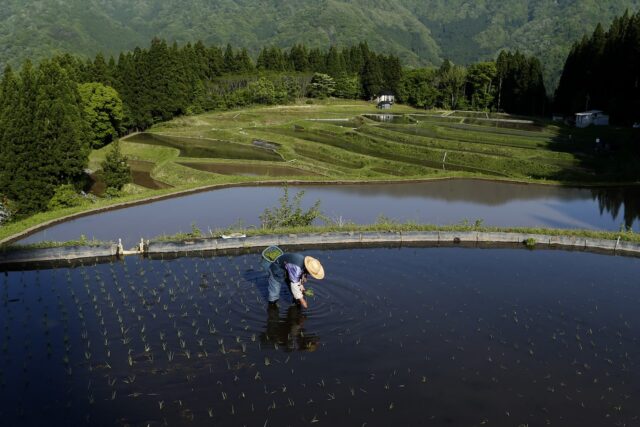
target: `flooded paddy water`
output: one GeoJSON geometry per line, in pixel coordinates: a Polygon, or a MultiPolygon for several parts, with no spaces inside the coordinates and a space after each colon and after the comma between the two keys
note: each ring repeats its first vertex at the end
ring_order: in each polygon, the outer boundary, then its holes
{"type": "Polygon", "coordinates": [[[0,393],[3,403],[0,409],[3,426],[75,425],[159,426],[164,425],[282,426],[311,424],[344,426],[433,425],[492,425],[625,426],[640,423],[640,344],[638,340],[640,259],[561,251],[537,250],[406,247],[318,250],[304,252],[322,260],[327,274],[325,281],[309,283],[315,294],[305,313],[289,305],[290,296],[284,289],[277,311],[266,308],[266,276],[260,265],[260,254],[216,255],[159,260],[132,257],[120,262],[33,271],[11,271],[0,277],[0,393]]]}
{"type": "Polygon", "coordinates": [[[176,148],[180,150],[180,157],[236,159],[276,161],[283,161],[282,157],[274,150],[261,147],[257,145],[250,145],[227,141],[202,138],[172,136],[148,133],[140,133],[126,138],[127,142],[176,148]]]}
{"type": "MultiPolygon", "coordinates": [[[[321,200],[321,209],[330,218],[359,223],[374,223],[381,214],[396,220],[447,225],[467,220],[472,223],[479,219],[488,226],[514,226],[576,228],[615,230],[628,226],[637,228],[640,215],[640,191],[638,187],[598,188],[579,188],[535,185],[473,180],[447,180],[434,182],[359,185],[305,185],[292,187],[293,192],[305,190],[303,207],[308,207],[317,200],[321,200]]],[[[247,226],[261,224],[258,217],[265,208],[272,207],[282,194],[281,186],[256,186],[220,189],[78,218],[40,231],[22,240],[21,244],[53,239],[59,241],[77,239],[81,234],[106,241],[122,238],[126,245],[134,245],[141,237],[150,238],[163,234],[190,231],[194,222],[206,233],[209,229],[224,228],[241,221],[247,226]]]]}
{"type": "MultiPolygon", "coordinates": [[[[155,163],[151,162],[129,159],[128,161],[131,173],[132,183],[150,189],[157,189],[170,188],[170,185],[160,181],[155,180],[151,175],[155,163]]],[[[99,173],[91,175],[91,184],[87,190],[93,194],[100,196],[102,196],[106,190],[106,186],[99,173]]]]}
{"type": "Polygon", "coordinates": [[[189,162],[179,163],[179,164],[202,171],[219,174],[228,175],[255,176],[316,176],[319,174],[298,168],[285,166],[254,164],[207,163],[189,162]]]}

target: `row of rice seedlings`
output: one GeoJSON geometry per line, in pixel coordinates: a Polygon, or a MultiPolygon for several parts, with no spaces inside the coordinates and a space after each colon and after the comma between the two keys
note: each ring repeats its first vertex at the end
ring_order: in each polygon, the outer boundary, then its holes
{"type": "MultiPolygon", "coordinates": [[[[169,288],[176,290],[167,314],[164,318],[158,313],[158,321],[164,319],[163,325],[173,326],[176,334],[173,343],[180,343],[181,338],[186,343],[194,336],[188,333],[192,331],[196,336],[194,328],[199,327],[201,319],[208,314],[211,314],[210,323],[218,323],[220,340],[215,342],[221,345],[225,345],[223,354],[228,365],[232,366],[228,358],[234,354],[229,351],[229,344],[244,344],[241,335],[235,335],[233,322],[227,322],[230,315],[235,314],[232,310],[238,306],[238,298],[243,298],[246,294],[246,288],[241,292],[230,295],[234,288],[239,289],[239,284],[229,280],[218,282],[214,279],[207,278],[207,281],[217,287],[204,291],[198,285],[198,276],[193,274],[196,269],[201,275],[203,271],[199,260],[192,266],[187,263],[177,263],[173,265],[179,270],[172,277],[173,281],[168,283],[169,288]],[[213,307],[203,304],[203,301],[213,303],[215,301],[215,310],[203,314],[203,310],[213,307]],[[181,317],[184,309],[188,309],[187,316],[181,317]],[[174,317],[168,317],[168,313],[174,313],[174,317]],[[227,339],[233,334],[233,339],[227,339]]],[[[527,331],[534,330],[536,326],[534,320],[542,315],[538,312],[530,313],[526,307],[513,309],[512,305],[501,308],[500,322],[488,322],[483,319],[477,319],[477,327],[476,334],[483,335],[486,328],[493,337],[488,339],[499,342],[490,347],[491,356],[497,363],[504,364],[498,356],[503,353],[507,355],[503,360],[513,362],[508,355],[522,351],[528,357],[534,357],[528,350],[535,350],[537,337],[533,336],[527,339],[527,344],[523,349],[513,338],[514,334],[513,329],[527,331]],[[510,326],[510,330],[500,323],[510,326]]],[[[403,339],[395,334],[399,326],[408,322],[408,312],[392,304],[383,297],[367,304],[367,301],[371,299],[371,295],[364,295],[365,307],[370,307],[372,312],[382,312],[381,307],[388,307],[385,316],[381,320],[386,327],[381,330],[385,331],[378,337],[387,341],[391,344],[397,344],[399,352],[404,346],[403,339]]],[[[426,327],[438,325],[438,329],[443,331],[441,338],[445,345],[456,346],[455,350],[462,354],[467,353],[469,348],[474,348],[466,344],[471,338],[464,334],[464,329],[460,331],[454,326],[447,329],[441,325],[450,324],[452,320],[464,313],[464,310],[454,313],[440,312],[441,324],[437,323],[434,317],[438,312],[434,313],[434,305],[430,306],[433,316],[424,316],[425,327],[422,331],[427,331],[426,327]]],[[[142,278],[142,285],[134,283],[124,287],[123,292],[127,295],[122,297],[129,305],[140,306],[136,304],[145,300],[149,295],[153,296],[153,289],[156,289],[151,282],[145,284],[142,278]],[[142,288],[143,294],[139,294],[142,288]]],[[[134,323],[135,329],[139,329],[142,334],[147,332],[147,324],[150,314],[147,310],[138,309],[134,313],[126,310],[123,322],[130,321],[134,323]]],[[[275,366],[281,366],[288,363],[278,358],[267,355],[262,357],[260,363],[262,372],[258,371],[254,364],[255,373],[254,380],[259,381],[275,366]]],[[[582,327],[582,323],[578,323],[576,327],[576,342],[584,347],[584,334],[593,336],[602,331],[592,331],[592,334],[582,327]]],[[[90,286],[87,291],[85,300],[84,294],[74,296],[74,302],[84,304],[86,309],[87,303],[91,303],[95,289],[90,286]]],[[[493,369],[505,372],[504,377],[496,376],[497,382],[508,379],[508,372],[517,368],[517,364],[512,367],[504,365],[507,369],[503,369],[499,366],[493,369]]],[[[122,379],[121,383],[130,385],[140,381],[134,374],[122,379]]],[[[138,271],[136,275],[140,277],[153,277],[153,266],[149,266],[144,272],[138,271]]],[[[562,346],[566,348],[569,343],[565,338],[568,334],[566,330],[557,333],[562,346]]],[[[332,395],[337,401],[341,399],[341,394],[332,389],[328,389],[327,398],[332,400],[332,395]]],[[[386,377],[382,389],[388,392],[395,389],[386,377]]],[[[459,369],[467,367],[462,356],[458,357],[458,353],[454,352],[456,361],[460,361],[459,369]]],[[[179,366],[179,371],[192,364],[191,359],[178,355],[187,364],[179,366]]],[[[362,344],[358,340],[362,339],[362,334],[352,336],[358,346],[362,344]]],[[[274,399],[272,410],[281,409],[281,404],[274,399]]],[[[234,266],[228,274],[238,274],[239,269],[234,266]]],[[[420,374],[418,378],[427,384],[427,376],[420,374]]],[[[373,387],[362,388],[370,393],[380,385],[373,387]]],[[[318,383],[322,385],[321,389],[326,389],[325,382],[322,378],[318,383]]],[[[610,352],[615,350],[605,346],[603,351],[610,352]]],[[[95,278],[98,283],[102,280],[98,273],[95,278]]],[[[353,397],[352,388],[357,395],[356,390],[352,385],[349,391],[353,397]]],[[[237,400],[230,399],[237,409],[237,400]]],[[[456,292],[460,291],[456,286],[450,288],[456,292]]],[[[138,368],[136,361],[130,368],[138,368]]],[[[310,405],[322,400],[317,398],[310,405]]],[[[130,329],[126,336],[132,336],[130,329]]],[[[97,397],[92,393],[94,403],[97,397]]],[[[241,374],[237,373],[235,377],[240,378],[241,374]]],[[[575,398],[572,394],[568,392],[569,397],[575,398]]],[[[224,395],[231,396],[226,390],[224,395]]],[[[240,320],[239,324],[247,324],[240,320]]],[[[622,331],[618,331],[619,335],[623,335],[622,331]]],[[[224,273],[217,273],[222,275],[224,278],[224,273]]],[[[159,304],[155,304],[156,310],[159,304]]],[[[485,372],[493,372],[491,369],[485,372]]],[[[288,390],[292,390],[289,384],[288,390]]],[[[204,265],[208,264],[205,259],[204,265]]],[[[167,341],[166,335],[163,340],[167,341]]],[[[374,377],[373,381],[380,376],[374,377]]],[[[117,282],[114,276],[113,281],[117,282]]]]}

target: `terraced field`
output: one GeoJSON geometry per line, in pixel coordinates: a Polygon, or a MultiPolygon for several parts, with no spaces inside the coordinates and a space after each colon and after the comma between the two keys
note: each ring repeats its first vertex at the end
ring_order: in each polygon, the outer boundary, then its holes
{"type": "MultiPolygon", "coordinates": [[[[372,103],[328,100],[284,106],[259,107],[182,117],[154,126],[143,134],[134,134],[120,140],[122,151],[131,161],[134,183],[126,186],[124,194],[114,198],[101,198],[89,204],[36,215],[0,230],[0,237],[6,237],[41,223],[93,209],[223,184],[294,181],[361,182],[376,181],[423,180],[454,177],[477,178],[569,185],[612,185],[636,183],[640,178],[640,130],[609,128],[577,129],[544,120],[490,113],[416,110],[402,105],[395,105],[383,115],[372,103]]],[[[111,148],[107,146],[91,153],[89,167],[98,177],[101,162],[111,148]]]]}
{"type": "Polygon", "coordinates": [[[613,149],[604,154],[597,151],[594,143],[596,132],[602,132],[605,140],[618,142],[630,136],[624,132],[580,130],[542,120],[496,113],[424,111],[395,104],[391,113],[380,114],[372,104],[354,101],[350,103],[327,101],[327,103],[255,108],[180,118],[154,127],[144,134],[133,135],[123,140],[124,151],[132,160],[154,162],[151,177],[174,187],[222,182],[269,180],[282,178],[306,180],[379,180],[418,179],[453,176],[480,177],[526,181],[586,183],[600,181],[617,181],[616,176],[606,171],[616,160],[617,151],[613,149]]]}

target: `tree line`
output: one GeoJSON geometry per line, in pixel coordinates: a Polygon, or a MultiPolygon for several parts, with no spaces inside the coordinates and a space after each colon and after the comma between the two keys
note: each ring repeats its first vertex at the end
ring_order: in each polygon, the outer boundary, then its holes
{"type": "MultiPolygon", "coordinates": [[[[403,69],[398,57],[373,52],[366,43],[343,48],[309,49],[300,43],[287,50],[272,46],[264,47],[254,61],[245,48],[206,46],[201,42],[180,46],[155,38],[147,48],[139,48],[107,59],[101,53],[88,60],[66,54],[57,56],[35,66],[27,61],[18,73],[7,67],[0,83],[0,201],[5,213],[9,204],[20,216],[46,210],[53,199],[58,207],[71,187],[82,188],[90,150],[102,147],[126,132],[146,129],[154,124],[181,115],[260,104],[284,104],[303,97],[322,98],[330,96],[348,99],[371,99],[385,90],[395,93],[399,101],[420,108],[468,109],[542,116],[549,111],[541,64],[536,58],[519,53],[502,52],[495,61],[477,63],[465,67],[446,61],[438,68],[403,69]]],[[[115,148],[105,169],[116,188],[122,186],[123,156],[115,148]]]]}
{"type": "Polygon", "coordinates": [[[382,90],[395,90],[403,74],[400,60],[392,55],[382,55],[370,50],[366,43],[341,49],[332,46],[329,50],[308,49],[302,44],[284,50],[275,46],[263,48],[254,63],[246,49],[235,49],[229,44],[224,49],[216,46],[207,47],[201,42],[179,46],[175,43],[170,45],[161,39],[154,39],[147,49],[137,48],[131,52],[121,53],[117,60],[112,57],[107,60],[100,54],[86,62],[67,54],[61,59],[65,67],[80,82],[98,82],[116,89],[125,105],[123,128],[130,130],[147,128],[155,123],[168,120],[178,115],[198,113],[214,109],[225,109],[254,104],[285,103],[304,96],[327,96],[332,95],[351,98],[370,98],[382,90]],[[310,93],[313,83],[321,83],[324,76],[316,76],[316,81],[312,81],[314,74],[330,76],[331,85],[310,93]]]}
{"type": "Polygon", "coordinates": [[[19,214],[24,215],[47,209],[47,204],[53,197],[57,187],[66,184],[79,182],[83,176],[91,146],[92,130],[85,118],[80,90],[77,84],[56,61],[47,60],[35,67],[29,62],[25,63],[18,74],[7,68],[0,83],[0,190],[5,208],[9,202],[19,214]]]}
{"type": "Polygon", "coordinates": [[[543,116],[548,113],[548,99],[543,79],[543,67],[537,58],[520,53],[502,51],[496,61],[482,62],[465,67],[446,61],[438,68],[425,68],[405,71],[398,88],[398,94],[401,101],[419,108],[466,109],[484,111],[503,111],[509,113],[536,116],[543,116]]]}
{"type": "MultiPolygon", "coordinates": [[[[17,73],[10,67],[6,68],[0,82],[0,219],[4,222],[9,216],[22,217],[33,213],[76,203],[74,195],[86,185],[86,168],[90,151],[114,141],[118,136],[133,130],[143,130],[157,122],[169,120],[175,116],[256,104],[286,103],[304,96],[324,97],[333,95],[357,98],[363,93],[372,96],[383,89],[397,87],[402,71],[398,57],[373,53],[365,43],[339,51],[335,47],[325,51],[297,45],[287,51],[272,47],[264,48],[255,64],[244,49],[206,47],[201,43],[169,46],[164,40],[154,39],[148,49],[138,48],[107,60],[101,53],[89,61],[67,54],[54,57],[35,66],[27,60],[17,73]]],[[[103,167],[106,179],[119,189],[126,181],[125,159],[115,146],[103,167]]]]}
{"type": "Polygon", "coordinates": [[[610,113],[612,122],[620,124],[631,124],[640,120],[640,13],[632,14],[626,13],[622,16],[614,19],[607,32],[599,23],[591,36],[586,36],[574,45],[566,61],[559,84],[555,94],[555,107],[558,112],[569,114],[592,109],[600,109],[610,113]]]}

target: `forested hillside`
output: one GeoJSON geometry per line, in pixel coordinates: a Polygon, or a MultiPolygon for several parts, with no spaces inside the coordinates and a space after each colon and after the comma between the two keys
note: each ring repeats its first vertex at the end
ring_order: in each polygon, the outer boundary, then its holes
{"type": "Polygon", "coordinates": [[[633,15],[627,14],[614,20],[609,30],[605,32],[602,26],[598,25],[590,38],[585,37],[579,42],[575,43],[567,59],[555,96],[555,107],[557,112],[572,114],[592,108],[602,109],[611,114],[613,123],[629,125],[640,121],[640,13],[633,15]]]}
{"type": "Polygon", "coordinates": [[[112,54],[146,44],[154,35],[182,43],[201,40],[207,45],[232,43],[237,46],[246,46],[254,57],[265,43],[288,47],[298,43],[325,48],[332,44],[349,45],[365,40],[375,50],[398,55],[406,65],[439,65],[445,57],[460,65],[496,57],[499,50],[506,48],[538,56],[547,70],[547,84],[553,86],[573,42],[592,30],[598,22],[606,23],[629,8],[634,11],[640,7],[640,0],[383,0],[179,0],[6,0],[0,11],[0,65],[10,64],[17,65],[25,58],[43,58],[59,52],[70,52],[92,56],[99,51],[112,54]]]}

